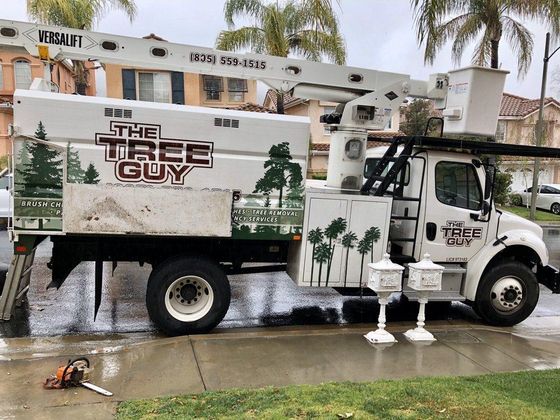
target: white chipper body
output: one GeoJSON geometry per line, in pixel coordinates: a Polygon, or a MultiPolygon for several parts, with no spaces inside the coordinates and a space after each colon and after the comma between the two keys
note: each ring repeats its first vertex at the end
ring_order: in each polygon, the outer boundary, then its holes
{"type": "MultiPolygon", "coordinates": [[[[367,283],[367,264],[378,260],[389,250],[392,259],[404,264],[419,260],[426,252],[445,267],[443,286],[436,299],[469,301],[485,321],[505,326],[519,322],[530,314],[538,299],[538,281],[559,292],[558,271],[550,266],[540,227],[496,210],[492,202],[493,171],[478,158],[479,154],[513,154],[502,146],[492,149],[487,143],[416,137],[396,138],[388,148],[365,155],[369,130],[383,129],[406,97],[429,97],[444,110],[446,134],[493,135],[506,72],[475,67],[432,76],[428,82],[413,81],[406,75],[274,57],[232,53],[191,46],[0,20],[0,43],[13,48],[23,48],[45,60],[94,58],[104,62],[261,80],[278,90],[303,97],[341,102],[335,113],[324,117],[332,133],[327,182],[305,187],[310,136],[308,117],[302,117],[52,93],[47,81],[35,80],[30,90],[19,90],[14,94],[12,217],[10,231],[15,243],[15,256],[0,296],[0,319],[10,319],[14,303],[27,292],[35,247],[48,236],[53,241],[51,286],[58,288],[81,261],[95,261],[96,311],[99,306],[104,262],[134,261],[151,264],[153,270],[148,283],[147,304],[150,317],[168,334],[207,332],[221,321],[231,303],[227,274],[285,270],[299,286],[337,288],[341,293],[352,292],[367,283]],[[262,265],[246,267],[254,261],[262,265]]],[[[557,151],[518,147],[517,154],[554,156],[557,151]]],[[[408,297],[415,300],[415,292],[404,290],[408,297]]]]}

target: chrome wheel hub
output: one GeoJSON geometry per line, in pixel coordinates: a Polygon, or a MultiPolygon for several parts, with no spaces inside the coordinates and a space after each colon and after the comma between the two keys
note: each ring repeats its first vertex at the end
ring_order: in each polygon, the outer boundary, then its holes
{"type": "Polygon", "coordinates": [[[200,277],[196,276],[185,276],[177,279],[169,286],[166,292],[165,305],[168,312],[176,319],[183,322],[191,322],[199,320],[209,312],[212,306],[214,299],[214,294],[210,285],[207,281],[200,277]]]}
{"type": "Polygon", "coordinates": [[[494,285],[491,292],[492,305],[498,310],[502,312],[511,312],[517,310],[522,302],[524,297],[523,292],[523,287],[521,281],[517,278],[513,276],[508,276],[497,281],[494,285]]]}

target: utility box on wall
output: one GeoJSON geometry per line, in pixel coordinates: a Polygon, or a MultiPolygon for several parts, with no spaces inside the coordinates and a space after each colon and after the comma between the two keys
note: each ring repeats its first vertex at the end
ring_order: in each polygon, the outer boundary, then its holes
{"type": "Polygon", "coordinates": [[[506,76],[509,72],[504,70],[494,69],[475,66],[449,71],[449,81],[446,108],[442,111],[445,122],[443,131],[447,134],[459,134],[489,136],[494,136],[496,132],[496,126],[499,113],[506,76]]]}
{"type": "Polygon", "coordinates": [[[337,189],[330,192],[316,192],[306,192],[306,198],[302,242],[292,242],[289,250],[287,271],[291,278],[300,286],[359,287],[361,278],[363,284],[368,281],[368,263],[380,260],[387,247],[392,201],[390,197],[365,196],[358,194],[339,194],[337,189]]]}

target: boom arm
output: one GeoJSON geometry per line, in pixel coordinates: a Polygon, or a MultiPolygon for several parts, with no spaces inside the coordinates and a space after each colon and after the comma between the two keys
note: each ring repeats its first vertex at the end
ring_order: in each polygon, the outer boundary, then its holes
{"type": "Polygon", "coordinates": [[[260,80],[273,88],[283,92],[294,91],[296,96],[308,99],[317,99],[347,104],[342,114],[340,124],[344,126],[368,129],[383,129],[391,116],[398,111],[400,105],[407,96],[428,97],[435,99],[444,99],[447,91],[447,76],[443,74],[435,75],[427,82],[411,80],[408,75],[288,58],[247,53],[239,54],[195,46],[121,36],[74,29],[5,20],[0,20],[0,45],[25,48],[29,54],[47,61],[69,59],[86,61],[92,60],[129,66],[260,80]]]}

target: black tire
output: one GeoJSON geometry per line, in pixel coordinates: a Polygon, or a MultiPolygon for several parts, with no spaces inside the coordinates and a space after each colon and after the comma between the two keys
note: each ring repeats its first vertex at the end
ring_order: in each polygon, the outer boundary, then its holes
{"type": "Polygon", "coordinates": [[[510,198],[510,204],[513,206],[521,206],[523,205],[523,201],[521,195],[517,194],[512,194],[510,198]]]}
{"type": "Polygon", "coordinates": [[[560,203],[553,203],[550,210],[551,210],[552,213],[556,215],[560,215],[560,203]]]}
{"type": "Polygon", "coordinates": [[[226,275],[217,263],[205,257],[174,257],[163,262],[153,269],[147,284],[146,303],[150,319],[166,334],[172,336],[204,333],[213,329],[224,317],[229,307],[231,296],[230,286],[226,275]],[[195,310],[200,306],[200,310],[195,310]]]}
{"type": "Polygon", "coordinates": [[[535,274],[525,265],[516,261],[512,261],[495,266],[484,274],[479,284],[473,308],[478,315],[488,324],[498,326],[512,326],[525,320],[533,311],[538,301],[539,295],[539,287],[535,274]],[[518,284],[521,290],[515,290],[518,284]],[[503,280],[502,285],[497,283],[503,280]],[[496,290],[492,291],[496,284],[496,290]],[[502,291],[497,295],[496,291],[502,291]]]}

